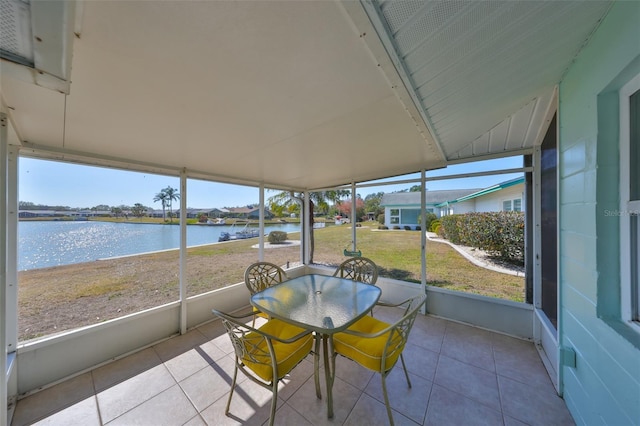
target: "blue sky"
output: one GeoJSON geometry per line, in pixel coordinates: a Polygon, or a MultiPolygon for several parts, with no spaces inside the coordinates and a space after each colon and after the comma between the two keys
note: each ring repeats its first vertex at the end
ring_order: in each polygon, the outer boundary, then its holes
{"type": "MultiPolygon", "coordinates": [[[[76,207],[91,207],[103,204],[111,206],[142,204],[148,207],[160,209],[162,204],[153,201],[154,196],[162,189],[168,186],[179,189],[179,178],[173,177],[66,163],[25,158],[20,158],[19,169],[19,200],[36,204],[76,207]]],[[[259,199],[259,192],[257,188],[207,182],[190,179],[188,183],[188,207],[198,208],[221,207],[234,207],[257,203],[259,199]]],[[[517,168],[522,166],[521,156],[452,166],[445,169],[427,172],[427,176],[438,176],[500,169],[517,168]]],[[[426,183],[428,190],[482,188],[519,176],[517,175],[499,175],[469,179],[446,180],[426,183]]],[[[380,191],[388,193],[408,188],[414,184],[400,184],[358,189],[358,194],[365,198],[367,194],[380,191]]],[[[419,178],[419,174],[394,178],[399,180],[419,178]]],[[[267,191],[264,198],[268,198],[277,192],[267,191]]]]}

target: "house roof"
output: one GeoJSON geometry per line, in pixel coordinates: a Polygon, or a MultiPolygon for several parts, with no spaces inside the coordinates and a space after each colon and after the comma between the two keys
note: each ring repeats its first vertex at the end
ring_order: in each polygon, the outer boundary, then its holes
{"type": "Polygon", "coordinates": [[[555,108],[554,87],[608,10],[610,1],[516,2],[398,2],[381,0],[332,2],[84,2],[71,0],[63,2],[24,2],[24,11],[2,21],[3,36],[16,41],[1,54],[0,109],[9,116],[9,143],[22,146],[21,155],[179,175],[184,169],[189,177],[282,189],[313,190],[442,167],[452,161],[527,152],[540,143],[555,108]],[[23,17],[26,31],[5,24],[23,17]],[[38,34],[38,43],[32,42],[30,34],[38,34]]]}
{"type": "MultiPolygon", "coordinates": [[[[383,206],[408,205],[420,206],[421,194],[420,192],[397,192],[383,195],[380,205],[383,206]]],[[[459,190],[442,190],[426,191],[426,205],[436,205],[446,201],[455,199],[478,191],[480,189],[463,189],[459,190]]]]}
{"type": "Polygon", "coordinates": [[[524,177],[518,177],[489,187],[467,195],[462,196],[456,199],[447,201],[448,205],[449,204],[466,201],[475,198],[489,194],[509,187],[524,183],[524,177]]]}

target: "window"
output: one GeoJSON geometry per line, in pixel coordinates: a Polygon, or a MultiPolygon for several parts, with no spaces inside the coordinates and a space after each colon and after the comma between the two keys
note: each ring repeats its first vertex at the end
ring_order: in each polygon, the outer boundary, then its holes
{"type": "Polygon", "coordinates": [[[521,206],[521,199],[515,199],[511,200],[507,200],[503,201],[502,210],[503,211],[513,211],[518,212],[522,211],[521,206]]]}
{"type": "Polygon", "coordinates": [[[513,211],[519,212],[522,211],[521,204],[521,199],[516,199],[514,200],[513,201],[513,211]]]}
{"type": "Polygon", "coordinates": [[[398,224],[400,223],[400,219],[399,215],[400,215],[399,209],[390,209],[390,224],[398,224]]]}
{"type": "Polygon", "coordinates": [[[402,209],[401,214],[401,219],[402,219],[401,223],[406,224],[418,224],[418,219],[420,215],[420,209],[402,209]]]}
{"type": "Polygon", "coordinates": [[[638,266],[640,262],[640,173],[637,166],[640,160],[640,74],[620,89],[620,233],[621,255],[620,259],[621,273],[621,306],[622,320],[640,322],[640,275],[638,266]]]}

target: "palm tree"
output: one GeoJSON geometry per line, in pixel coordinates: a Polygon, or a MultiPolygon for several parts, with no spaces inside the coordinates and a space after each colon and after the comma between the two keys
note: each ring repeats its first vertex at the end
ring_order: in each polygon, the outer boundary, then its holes
{"type": "MultiPolygon", "coordinates": [[[[309,261],[313,264],[314,246],[314,210],[316,207],[324,211],[328,210],[329,202],[335,203],[339,201],[343,198],[350,195],[350,190],[336,190],[330,191],[309,192],[310,213],[307,221],[310,231],[310,257],[309,261]]],[[[304,193],[291,191],[283,191],[271,197],[267,200],[271,208],[278,206],[288,207],[293,203],[298,203],[301,207],[301,223],[304,223],[304,210],[302,207],[304,204],[304,193]]]]}
{"type": "Polygon", "coordinates": [[[169,186],[167,187],[161,191],[165,194],[167,203],[169,207],[169,212],[171,222],[173,217],[172,210],[172,202],[177,200],[180,198],[180,194],[176,191],[178,190],[169,186]]]}
{"type": "Polygon", "coordinates": [[[163,212],[163,223],[165,220],[165,210],[167,203],[167,196],[163,189],[160,192],[156,194],[153,200],[155,202],[161,201],[163,212]]]}

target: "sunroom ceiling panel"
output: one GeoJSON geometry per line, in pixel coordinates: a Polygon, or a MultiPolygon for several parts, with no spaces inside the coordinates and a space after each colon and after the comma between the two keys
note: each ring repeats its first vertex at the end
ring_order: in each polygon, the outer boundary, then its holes
{"type": "Polygon", "coordinates": [[[403,2],[387,0],[374,2],[368,10],[370,14],[376,13],[383,23],[377,27],[382,37],[387,39],[405,75],[405,84],[412,89],[434,136],[449,160],[466,158],[470,155],[492,155],[514,150],[530,149],[541,126],[545,125],[544,119],[555,85],[609,8],[610,1],[573,1],[551,2],[529,1],[499,1],[493,2],[441,1],[403,2]],[[500,126],[504,121],[509,130],[501,143],[485,144],[485,133],[500,126]]]}

